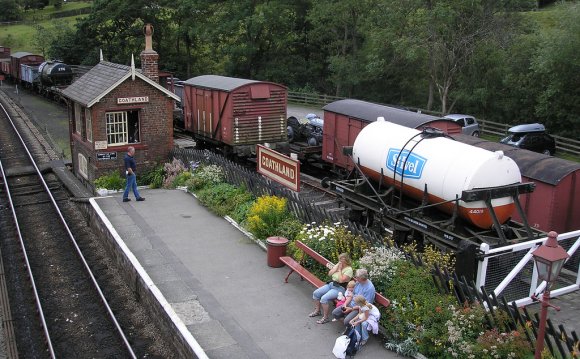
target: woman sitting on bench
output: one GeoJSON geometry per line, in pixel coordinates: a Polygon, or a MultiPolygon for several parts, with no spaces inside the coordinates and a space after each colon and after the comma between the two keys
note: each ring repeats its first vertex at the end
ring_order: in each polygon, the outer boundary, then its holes
{"type": "Polygon", "coordinates": [[[338,293],[341,292],[344,294],[346,284],[350,281],[353,276],[353,271],[350,258],[346,252],[339,255],[339,260],[336,265],[328,264],[329,271],[328,274],[333,279],[313,292],[313,299],[315,302],[315,308],[313,312],[309,314],[309,317],[315,317],[321,315],[320,309],[322,305],[323,317],[316,322],[319,324],[324,324],[330,321],[329,314],[329,302],[331,302],[338,297],[338,293]]]}

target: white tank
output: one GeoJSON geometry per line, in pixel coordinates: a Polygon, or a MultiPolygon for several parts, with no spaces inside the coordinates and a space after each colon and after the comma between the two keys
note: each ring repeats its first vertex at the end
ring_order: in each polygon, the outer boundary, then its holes
{"type": "MultiPolygon", "coordinates": [[[[494,187],[520,183],[521,175],[518,166],[511,158],[504,156],[502,151],[492,152],[442,137],[420,140],[422,136],[417,136],[405,146],[408,141],[421,132],[420,131],[390,123],[380,119],[368,125],[360,132],[354,143],[353,154],[354,161],[359,163],[364,174],[378,181],[383,170],[383,183],[401,185],[401,173],[403,177],[403,192],[409,196],[421,200],[427,184],[428,203],[436,203],[456,199],[465,190],[494,187]],[[404,145],[405,148],[398,161],[397,158],[404,145]],[[397,172],[393,182],[395,167],[397,172]]],[[[460,216],[480,228],[489,229],[493,222],[484,201],[466,202],[460,201],[458,211],[460,216]]],[[[511,197],[492,199],[492,205],[500,223],[505,222],[512,216],[515,206],[511,197]]],[[[452,213],[454,204],[451,202],[437,207],[448,213],[452,213]]]]}

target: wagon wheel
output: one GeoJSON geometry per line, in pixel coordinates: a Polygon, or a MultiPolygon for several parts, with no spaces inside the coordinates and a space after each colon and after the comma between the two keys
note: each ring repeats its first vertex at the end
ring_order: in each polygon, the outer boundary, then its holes
{"type": "Polygon", "coordinates": [[[287,132],[288,142],[291,143],[294,141],[294,131],[292,127],[291,126],[287,126],[287,132]]]}
{"type": "Polygon", "coordinates": [[[374,217],[373,213],[367,210],[359,209],[351,209],[349,212],[349,219],[353,222],[361,224],[363,226],[368,227],[372,226],[374,221],[374,217]]]}

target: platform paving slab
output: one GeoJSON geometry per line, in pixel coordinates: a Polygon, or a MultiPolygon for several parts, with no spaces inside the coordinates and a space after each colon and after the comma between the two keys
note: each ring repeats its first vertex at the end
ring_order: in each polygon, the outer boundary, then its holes
{"type": "MultiPolygon", "coordinates": [[[[168,301],[181,320],[211,358],[333,358],[332,349],[335,339],[344,331],[340,323],[316,324],[316,318],[306,317],[312,308],[312,287],[296,275],[291,276],[288,285],[283,280],[289,269],[267,267],[266,253],[252,241],[223,218],[215,215],[199,204],[196,198],[184,191],[158,189],[140,191],[148,199],[144,202],[122,202],[120,196],[98,198],[96,202],[128,246],[168,301]]],[[[384,348],[381,338],[372,338],[357,357],[363,358],[401,358],[384,348]]]]}

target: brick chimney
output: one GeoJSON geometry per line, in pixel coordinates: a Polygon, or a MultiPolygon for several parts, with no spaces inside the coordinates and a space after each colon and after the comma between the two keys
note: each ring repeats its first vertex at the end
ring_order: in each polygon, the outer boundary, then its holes
{"type": "Polygon", "coordinates": [[[144,28],[145,38],[145,50],[141,52],[140,56],[141,60],[142,73],[155,82],[159,82],[159,78],[158,63],[159,56],[157,52],[152,49],[152,42],[153,26],[150,24],[146,24],[144,28]]]}

